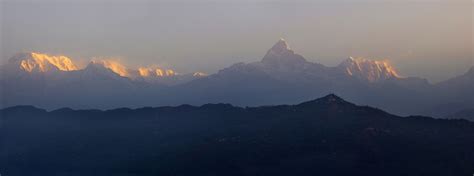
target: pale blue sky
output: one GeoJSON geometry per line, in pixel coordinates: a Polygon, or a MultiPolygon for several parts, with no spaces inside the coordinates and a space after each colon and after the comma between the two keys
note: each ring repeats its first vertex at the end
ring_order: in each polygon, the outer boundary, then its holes
{"type": "Polygon", "coordinates": [[[119,1],[105,0],[94,1],[82,0],[3,0],[1,4],[1,56],[2,63],[18,51],[33,51],[66,55],[83,64],[92,57],[112,57],[134,67],[143,65],[156,64],[174,68],[181,72],[201,71],[211,73],[237,62],[250,62],[260,60],[268,48],[282,36],[287,40],[292,48],[309,60],[330,66],[334,66],[349,56],[358,56],[390,59],[403,76],[418,76],[428,78],[433,81],[439,81],[465,72],[473,63],[473,21],[472,0],[376,0],[318,0],[314,1],[288,0],[177,0],[169,1],[123,0],[119,1]]]}

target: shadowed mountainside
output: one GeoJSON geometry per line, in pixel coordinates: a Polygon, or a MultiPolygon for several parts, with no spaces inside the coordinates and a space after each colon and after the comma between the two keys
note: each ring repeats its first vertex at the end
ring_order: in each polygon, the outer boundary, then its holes
{"type": "Polygon", "coordinates": [[[284,105],[241,108],[226,104],[209,104],[198,107],[186,105],[175,107],[168,107],[129,109],[125,108],[104,111],[98,110],[75,110],[64,108],[50,112],[30,106],[19,106],[0,110],[0,163],[2,175],[15,176],[22,175],[141,175],[296,175],[384,175],[388,176],[411,175],[437,175],[450,176],[471,175],[474,171],[474,123],[463,120],[440,120],[427,117],[399,117],[374,108],[354,105],[332,94],[322,98],[295,105],[284,105]]]}
{"type": "Polygon", "coordinates": [[[209,75],[201,73],[178,74],[173,71],[150,67],[134,69],[126,67],[118,62],[106,61],[93,61],[86,67],[80,70],[67,56],[49,56],[45,54],[31,53],[19,54],[11,58],[7,64],[0,67],[0,86],[3,94],[0,103],[0,108],[21,105],[31,105],[48,109],[55,109],[63,106],[81,109],[108,109],[120,107],[171,106],[183,104],[202,105],[208,103],[219,103],[224,102],[240,106],[253,106],[287,104],[293,104],[308,100],[308,97],[320,97],[334,92],[352,102],[376,107],[398,115],[426,115],[436,117],[444,117],[460,110],[474,108],[474,98],[471,93],[474,88],[474,68],[465,74],[437,84],[431,84],[425,79],[414,77],[404,77],[386,60],[375,60],[350,57],[333,68],[314,62],[310,62],[290,48],[285,40],[280,39],[266,53],[261,60],[249,63],[237,63],[225,68],[214,74],[209,75]]]}

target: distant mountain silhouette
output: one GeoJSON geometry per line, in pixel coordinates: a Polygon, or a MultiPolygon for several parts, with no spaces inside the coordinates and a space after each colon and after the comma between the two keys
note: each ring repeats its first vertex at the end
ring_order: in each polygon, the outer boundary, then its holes
{"type": "Polygon", "coordinates": [[[36,53],[19,54],[13,57],[7,65],[1,67],[0,84],[3,89],[2,108],[18,105],[32,105],[49,109],[59,108],[64,106],[83,109],[92,108],[107,109],[121,107],[163,106],[185,104],[200,105],[208,103],[230,103],[241,106],[253,106],[277,104],[292,104],[309,100],[310,97],[319,97],[334,92],[352,102],[373,106],[400,115],[418,114],[442,117],[460,110],[474,107],[474,94],[471,93],[474,88],[474,69],[461,76],[436,84],[431,84],[425,79],[413,77],[404,77],[387,61],[350,57],[334,67],[328,67],[318,63],[310,62],[290,48],[286,40],[280,39],[267,51],[262,60],[250,63],[240,63],[234,64],[210,76],[202,73],[186,74],[177,74],[172,70],[165,70],[157,68],[149,68],[129,69],[118,63],[107,61],[94,61],[83,69],[78,69],[69,58],[62,56],[54,57],[36,53]]]}
{"type": "Polygon", "coordinates": [[[46,175],[94,175],[109,176],[188,175],[364,175],[368,176],[431,175],[471,175],[474,171],[474,123],[463,120],[440,120],[420,116],[399,117],[371,107],[355,105],[331,93],[322,98],[294,105],[284,105],[241,108],[228,104],[207,104],[199,107],[187,105],[168,107],[130,109],[126,108],[107,110],[74,110],[69,108],[47,111],[30,106],[18,106],[0,110],[0,163],[2,175],[15,176],[46,175]]]}
{"type": "Polygon", "coordinates": [[[430,87],[425,91],[431,91],[432,101],[435,102],[430,109],[428,109],[426,114],[435,116],[444,117],[448,116],[465,109],[470,109],[474,108],[474,94],[472,93],[474,89],[474,66],[469,71],[461,75],[436,84],[430,87]]]}
{"type": "Polygon", "coordinates": [[[215,74],[177,86],[175,91],[179,92],[173,98],[176,102],[188,102],[192,104],[199,104],[225,102],[243,106],[254,106],[270,104],[280,104],[295,103],[308,100],[308,97],[318,97],[333,92],[338,94],[353,102],[375,106],[399,114],[427,114],[437,102],[432,100],[437,96],[433,86],[424,79],[410,77],[406,78],[399,75],[391,65],[384,61],[377,61],[360,58],[348,58],[336,67],[329,67],[308,61],[293,51],[284,40],[279,40],[266,54],[261,61],[250,63],[239,63],[221,70],[215,74]]]}

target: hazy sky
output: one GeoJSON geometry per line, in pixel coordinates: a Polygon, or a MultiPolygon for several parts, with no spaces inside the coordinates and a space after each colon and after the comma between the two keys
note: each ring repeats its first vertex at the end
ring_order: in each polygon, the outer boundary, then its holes
{"type": "Polygon", "coordinates": [[[1,46],[0,55],[2,64],[17,52],[30,51],[67,55],[83,64],[92,57],[114,58],[134,67],[144,65],[156,64],[175,69],[180,72],[188,72],[201,71],[211,73],[237,62],[250,62],[260,60],[268,49],[281,37],[285,38],[293,49],[311,61],[334,66],[349,56],[360,56],[372,58],[389,59],[404,76],[418,76],[428,78],[432,81],[438,81],[466,72],[474,63],[473,50],[473,4],[471,0],[317,0],[310,1],[292,0],[172,0],[165,1],[127,0],[118,1],[106,0],[1,0],[1,46]]]}

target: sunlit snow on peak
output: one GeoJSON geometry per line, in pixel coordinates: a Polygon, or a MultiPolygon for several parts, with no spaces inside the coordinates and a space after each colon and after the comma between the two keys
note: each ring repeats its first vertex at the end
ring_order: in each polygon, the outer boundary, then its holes
{"type": "Polygon", "coordinates": [[[372,82],[375,82],[395,78],[401,78],[401,77],[393,66],[386,60],[372,60],[360,57],[349,57],[348,59],[342,62],[339,66],[340,68],[345,69],[345,71],[348,75],[352,76],[372,82]]]}
{"type": "Polygon", "coordinates": [[[93,60],[92,63],[94,64],[98,64],[103,66],[108,69],[109,69],[115,73],[123,77],[130,77],[130,74],[127,69],[124,65],[117,61],[111,60],[93,60]]]}
{"type": "Polygon", "coordinates": [[[139,75],[143,77],[159,77],[170,76],[174,76],[178,74],[173,70],[171,69],[164,69],[156,67],[141,67],[139,68],[138,69],[139,75]]]}
{"type": "Polygon", "coordinates": [[[37,71],[41,72],[45,72],[56,69],[62,71],[72,71],[77,70],[77,66],[73,63],[71,59],[65,56],[60,55],[58,56],[53,56],[41,53],[32,52],[30,53],[22,54],[16,56],[21,58],[15,58],[19,63],[20,69],[29,72],[37,71]]]}

